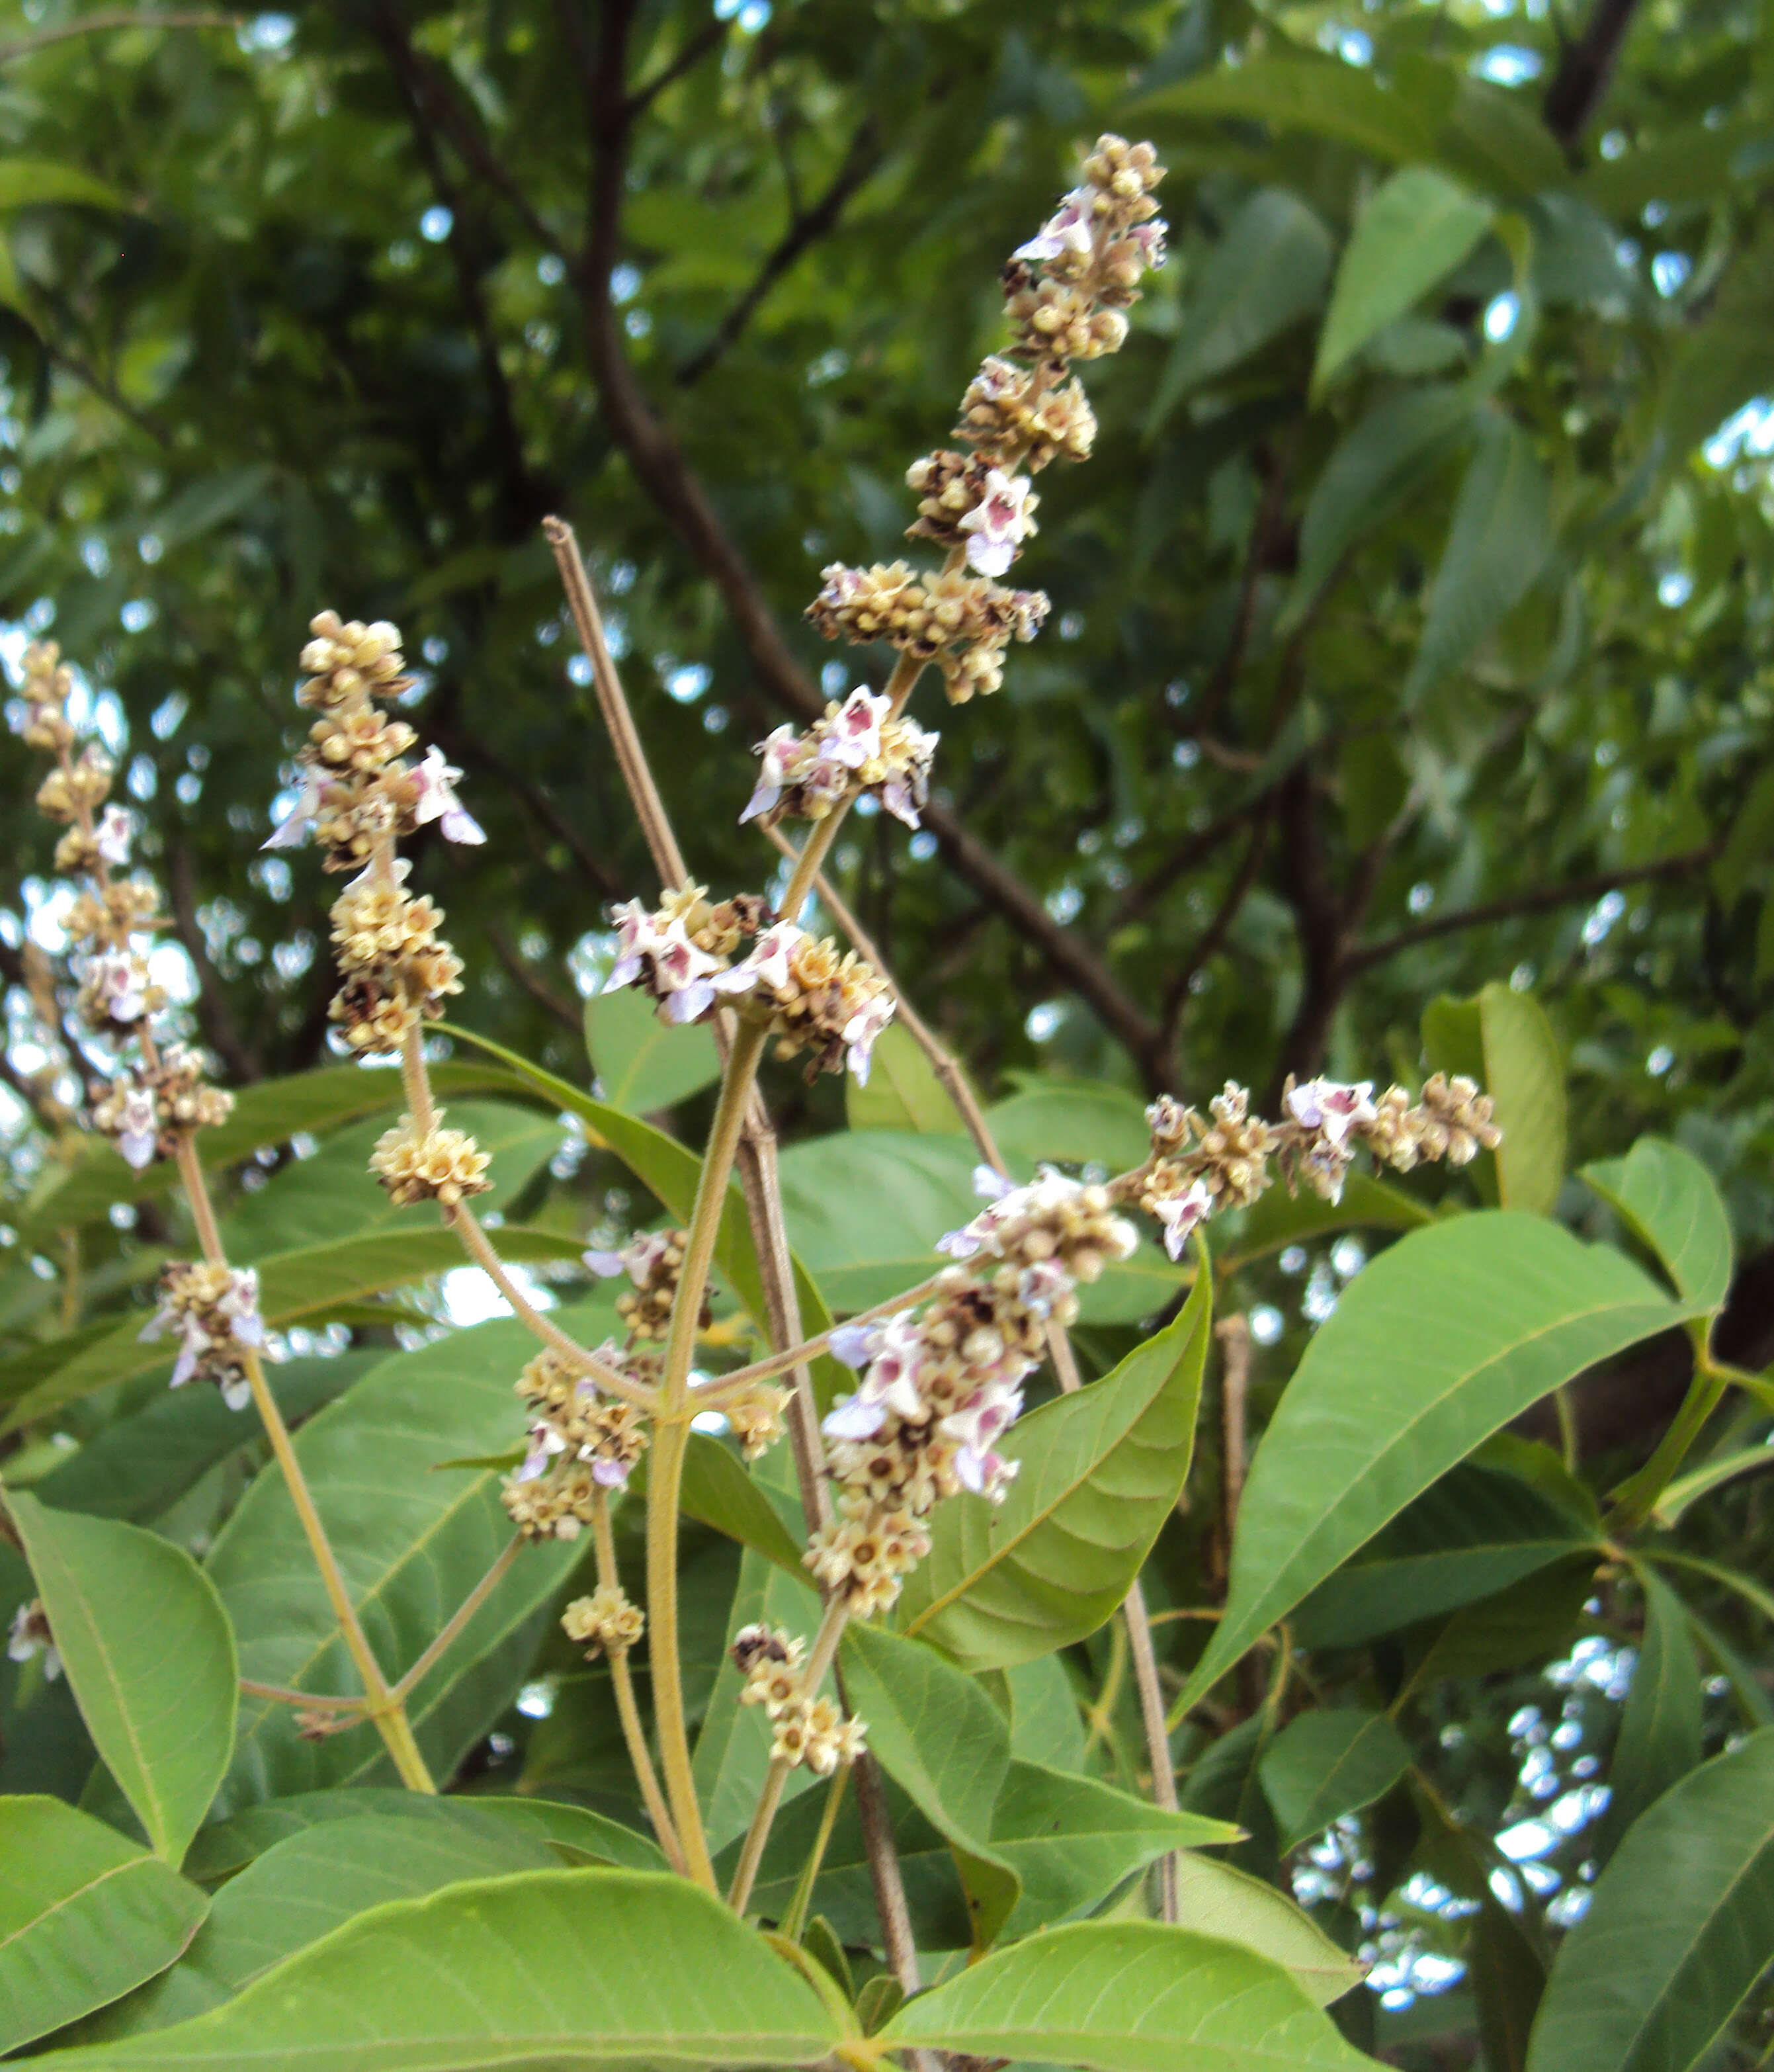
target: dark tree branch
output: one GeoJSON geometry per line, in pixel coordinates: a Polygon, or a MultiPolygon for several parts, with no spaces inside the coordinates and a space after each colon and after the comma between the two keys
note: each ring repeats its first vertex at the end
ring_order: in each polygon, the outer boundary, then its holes
{"type": "Polygon", "coordinates": [[[1542,119],[1552,135],[1571,153],[1575,153],[1579,140],[1604,98],[1636,9],[1637,0],[1598,0],[1582,35],[1567,44],[1542,103],[1542,119]]]}
{"type": "Polygon", "coordinates": [[[1443,935],[1505,919],[1554,911],[1561,907],[1587,902],[1628,885],[1677,878],[1707,867],[1719,854],[1723,844],[1716,841],[1645,865],[1537,888],[1493,902],[1452,911],[1405,928],[1391,935],[1351,950],[1346,959],[1351,973],[1365,970],[1420,944],[1443,935]]]}
{"type": "Polygon", "coordinates": [[[190,848],[181,838],[170,840],[166,851],[166,883],[175,929],[197,973],[199,988],[195,1009],[206,1041],[222,1060],[232,1078],[250,1083],[263,1077],[263,1067],[257,1051],[244,1042],[228,1003],[224,982],[209,956],[195,911],[196,894],[195,869],[190,848]]]}
{"type": "Polygon", "coordinates": [[[1168,987],[1161,1013],[1162,1035],[1165,1052],[1160,1078],[1174,1084],[1177,1038],[1193,980],[1220,948],[1255,886],[1268,844],[1271,815],[1267,805],[1259,811],[1246,849],[1220,905],[1168,987]]]}
{"type": "Polygon", "coordinates": [[[1276,816],[1282,837],[1283,891],[1293,911],[1301,964],[1301,997],[1292,1022],[1285,1037],[1264,1108],[1274,1112],[1287,1071],[1305,1074],[1315,1069],[1323,1054],[1332,1021],[1348,980],[1344,916],[1331,879],[1318,804],[1309,766],[1302,763],[1292,771],[1276,793],[1276,816]]]}
{"type": "Polygon", "coordinates": [[[645,110],[658,96],[696,65],[725,39],[731,23],[727,20],[712,19],[686,43],[683,49],[650,81],[635,89],[627,100],[626,110],[630,119],[645,110]]]}
{"type": "Polygon", "coordinates": [[[725,317],[708,343],[680,368],[676,377],[680,386],[690,386],[708,373],[736,341],[774,285],[812,245],[836,228],[847,201],[873,176],[884,157],[877,121],[870,115],[859,125],[838,171],[825,192],[806,210],[795,209],[786,232],[762,263],[754,282],[725,317]]]}
{"type": "Polygon", "coordinates": [[[1240,676],[1255,627],[1261,578],[1267,569],[1281,526],[1290,456],[1271,454],[1262,499],[1252,524],[1230,637],[1193,717],[1185,715],[1186,734],[1199,737],[1211,729],[1240,676]]]}

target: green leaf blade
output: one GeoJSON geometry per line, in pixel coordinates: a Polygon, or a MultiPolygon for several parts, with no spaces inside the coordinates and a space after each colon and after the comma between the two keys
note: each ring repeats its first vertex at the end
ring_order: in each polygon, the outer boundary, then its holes
{"type": "Polygon", "coordinates": [[[1580,1178],[1618,1211],[1630,1229],[1660,1260],[1681,1295],[1710,1313],[1722,1306],[1729,1291],[1732,1261],[1732,1236],[1728,1216],[1711,1175],[1693,1155],[1668,1140],[1647,1136],[1638,1140],[1624,1158],[1596,1161],[1580,1169],[1580,1178]]]}
{"type": "Polygon", "coordinates": [[[1337,1818],[1371,1804],[1390,1789],[1410,1766],[1410,1750],[1388,1716],[1349,1708],[1337,1708],[1304,1712],[1278,1735],[1259,1758],[1259,1774],[1279,1824],[1283,1849],[1291,1849],[1320,1834],[1337,1818]]]}

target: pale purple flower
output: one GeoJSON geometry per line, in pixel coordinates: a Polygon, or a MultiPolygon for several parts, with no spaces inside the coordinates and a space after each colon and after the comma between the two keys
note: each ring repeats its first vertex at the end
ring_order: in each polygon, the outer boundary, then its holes
{"type": "Polygon", "coordinates": [[[424,825],[436,819],[446,839],[457,844],[478,845],[485,842],[485,832],[456,800],[454,788],[463,772],[446,763],[441,750],[434,743],[411,775],[419,794],[413,810],[415,824],[424,825]]]}
{"type": "Polygon", "coordinates": [[[298,847],[306,839],[320,810],[326,780],[316,770],[304,771],[296,802],[290,812],[275,826],[270,837],[261,845],[261,849],[269,850],[298,847]]]}
{"type": "Polygon", "coordinates": [[[955,1462],[956,1475],[965,1488],[995,1503],[1001,1502],[1010,1482],[1016,1478],[1020,1462],[1009,1461],[991,1449],[983,1451],[964,1446],[957,1453],[955,1462]]]}
{"type": "Polygon", "coordinates": [[[1018,1300],[1031,1314],[1044,1320],[1049,1317],[1058,1301],[1072,1289],[1071,1276],[1057,1260],[1050,1259],[1029,1265],[1022,1270],[1018,1281],[1018,1300]]]}
{"type": "Polygon", "coordinates": [[[1213,1195],[1205,1183],[1197,1178],[1183,1193],[1157,1202],[1153,1211],[1163,1227],[1166,1252],[1172,1260],[1180,1260],[1189,1238],[1209,1217],[1213,1209],[1213,1195]]]}
{"type": "Polygon", "coordinates": [[[1032,524],[1027,508],[1033,487],[1028,478],[1007,475],[1002,469],[992,468],[987,474],[980,500],[959,522],[959,530],[967,534],[967,561],[979,574],[995,578],[1006,574],[1032,524]]]}
{"type": "Polygon", "coordinates": [[[519,1483],[536,1479],[545,1472],[552,1457],[565,1450],[565,1442],[552,1426],[542,1422],[529,1427],[530,1447],[514,1478],[519,1483]]]}
{"type": "Polygon", "coordinates": [[[198,1374],[203,1355],[211,1350],[215,1342],[194,1315],[187,1314],[183,1320],[181,1347],[169,1384],[175,1390],[187,1384],[198,1374]]]}
{"type": "Polygon", "coordinates": [[[1015,250],[1012,259],[1041,265],[1066,255],[1087,257],[1093,249],[1092,221],[1099,191],[1087,184],[1071,191],[1062,199],[1056,212],[1033,238],[1015,250]]]}
{"type": "Polygon", "coordinates": [[[127,949],[99,953],[92,960],[88,973],[95,994],[109,1018],[123,1026],[141,1020],[146,1009],[146,989],[149,976],[141,957],[127,949]]]}
{"type": "Polygon", "coordinates": [[[982,1162],[974,1166],[971,1178],[973,1191],[977,1197],[992,1202],[1000,1201],[1015,1190],[1015,1183],[991,1165],[982,1162]]]}
{"type": "Polygon", "coordinates": [[[105,809],[95,831],[96,847],[106,863],[116,869],[128,865],[133,829],[133,816],[126,809],[114,804],[105,809]]]}
{"type": "Polygon", "coordinates": [[[833,722],[829,722],[827,738],[837,759],[855,770],[881,752],[881,728],[891,710],[891,701],[886,696],[873,694],[860,685],[851,693],[833,722]]]}
{"type": "Polygon", "coordinates": [[[593,1480],[606,1489],[623,1490],[626,1487],[631,1465],[610,1459],[598,1458],[593,1462],[591,1472],[593,1480]]]}
{"type": "Polygon", "coordinates": [[[154,1094],[148,1088],[135,1087],[125,1097],[117,1137],[117,1148],[128,1163],[138,1171],[146,1167],[156,1155],[159,1131],[158,1106],[154,1094]]]}
{"type": "Polygon", "coordinates": [[[624,1256],[621,1252],[593,1248],[582,1254],[582,1262],[589,1271],[601,1278],[613,1278],[620,1276],[626,1270],[624,1256]]]}
{"type": "Polygon", "coordinates": [[[1147,265],[1154,269],[1161,268],[1165,262],[1168,225],[1163,220],[1155,218],[1134,227],[1128,234],[1140,249],[1147,265]]]}
{"type": "Polygon", "coordinates": [[[946,1233],[937,1240],[933,1248],[938,1252],[959,1260],[963,1260],[975,1256],[980,1248],[979,1240],[969,1227],[946,1233]]]}
{"type": "Polygon", "coordinates": [[[1294,1119],[1306,1128],[1320,1133],[1333,1149],[1341,1149],[1357,1125],[1374,1120],[1378,1113],[1371,1099],[1374,1083],[1343,1083],[1318,1078],[1290,1089],[1285,1103],[1294,1119]]]}
{"type": "Polygon", "coordinates": [[[772,809],[779,801],[788,776],[788,766],[793,750],[799,746],[799,738],[792,726],[786,724],[775,729],[754,750],[762,759],[755,790],[739,819],[742,824],[772,809]]]}
{"type": "Polygon", "coordinates": [[[822,1432],[829,1438],[862,1442],[875,1436],[885,1423],[889,1414],[886,1404],[855,1393],[840,1399],[822,1422],[822,1432]]]}
{"type": "Polygon", "coordinates": [[[875,1325],[852,1323],[837,1326],[828,1335],[827,1347],[832,1356],[852,1370],[860,1370],[870,1359],[877,1334],[875,1325]]]}
{"type": "Polygon", "coordinates": [[[868,1083],[873,1044],[893,1018],[896,1004],[891,996],[882,994],[867,1001],[845,1025],[841,1035],[846,1045],[846,1063],[860,1085],[868,1083]]]}

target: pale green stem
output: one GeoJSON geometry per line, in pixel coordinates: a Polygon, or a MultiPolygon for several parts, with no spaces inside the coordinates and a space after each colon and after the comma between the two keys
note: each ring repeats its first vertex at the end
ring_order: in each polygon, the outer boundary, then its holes
{"type": "MultiPolygon", "coordinates": [[[[736,1913],[745,1912],[791,1766],[786,1759],[773,1759],[738,1861],[728,1901],[736,1913]]],[[[801,1679],[800,1689],[807,1697],[815,1696],[835,1657],[849,1614],[841,1597],[831,1600],[801,1679]]]]}
{"type": "MultiPolygon", "coordinates": [[[[626,1647],[611,1646],[606,1648],[618,1715],[634,1772],[659,1844],[675,1869],[684,1873],[684,1856],[653,1766],[635,1696],[626,1647]]],[[[593,1531],[599,1585],[614,1590],[621,1588],[607,1492],[599,1487],[593,1496],[593,1531]]]]}
{"type": "Polygon", "coordinates": [[[799,1942],[803,1931],[811,1897],[831,1839],[852,1766],[847,1762],[840,1765],[832,1778],[820,1822],[810,1854],[800,1875],[787,1913],[781,1925],[780,1932],[791,1941],[799,1942]]]}

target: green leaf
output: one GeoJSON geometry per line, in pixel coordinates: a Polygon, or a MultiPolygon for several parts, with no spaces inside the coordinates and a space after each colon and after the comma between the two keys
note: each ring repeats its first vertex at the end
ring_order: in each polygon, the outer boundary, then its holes
{"type": "MultiPolygon", "coordinates": [[[[260,1261],[260,1310],[267,1325],[274,1330],[305,1321],[317,1321],[374,1294],[453,1269],[466,1263],[460,1242],[451,1230],[433,1228],[354,1236],[274,1256],[260,1261]]],[[[163,1342],[142,1342],[140,1316],[84,1345],[77,1355],[23,1392],[0,1424],[1,1436],[103,1387],[169,1367],[173,1356],[163,1342]]],[[[500,1254],[511,1262],[577,1259],[581,1241],[547,1231],[508,1226],[498,1234],[500,1254]]]]}
{"type": "Polygon", "coordinates": [[[1316,2004],[1328,2005],[1361,1982],[1365,1968],[1331,1940],[1308,1915],[1275,1886],[1230,1864],[1199,1855],[1186,1854],[1177,1859],[1178,1925],[1242,1946],[1284,1969],[1316,2004]]]}
{"type": "Polygon", "coordinates": [[[1315,397],[1371,337],[1414,306],[1422,297],[1462,263],[1491,225],[1493,211],[1451,179],[1426,166],[1411,165],[1384,182],[1361,210],[1338,269],[1311,382],[1315,397]]]}
{"type": "Polygon", "coordinates": [[[1196,1813],[1172,1813],[1090,1778],[1072,1775],[1034,1762],[1012,1760],[995,1809],[991,1837],[993,1852],[1012,1868],[1021,1881],[1021,1897],[1003,1933],[1013,1941],[1097,1904],[1124,1881],[1166,1852],[1237,1840],[1238,1830],[1196,1813]]]}
{"type": "Polygon", "coordinates": [[[374,1816],[463,1828],[493,1840],[510,1833],[546,1844],[567,1864],[592,1862],[642,1870],[663,1868],[663,1858],[653,1842],[634,1829],[587,1807],[557,1803],[540,1798],[486,1794],[433,1797],[396,1788],[358,1786],[347,1789],[326,1790],[263,1802],[200,1829],[182,1867],[187,1877],[210,1885],[232,1877],[270,1848],[322,1824],[374,1816]]]}
{"type": "Polygon", "coordinates": [[[1278,130],[1297,130],[1350,145],[1386,162],[1406,162],[1432,155],[1433,136],[1406,98],[1382,86],[1370,72],[1333,59],[1265,53],[1234,68],[1219,67],[1144,98],[1127,111],[1128,117],[1181,116],[1198,119],[1230,117],[1264,121],[1278,130]]]}
{"type": "Polygon", "coordinates": [[[1564,1071],[1558,1042],[1543,1007],[1530,996],[1494,980],[1470,1000],[1459,1001],[1444,995],[1431,1004],[1423,1016],[1425,1054],[1432,1069],[1473,1076],[1492,1097],[1504,1141],[1495,1154],[1496,1192],[1503,1207],[1550,1215],[1564,1178],[1567,1128],[1564,1071]]]}
{"type": "Polygon", "coordinates": [[[1411,1752],[1389,1716],[1348,1708],[1311,1710],[1299,1716],[1271,1741],[1259,1762],[1260,1780],[1278,1821],[1283,1849],[1291,1849],[1320,1834],[1341,1815],[1362,1809],[1385,1794],[1410,1766],[1411,1752]]]}
{"type": "Polygon", "coordinates": [[[1408,704],[1463,665],[1488,634],[1524,596],[1544,565],[1551,543],[1550,481],[1527,433],[1507,419],[1481,418],[1477,446],[1459,492],[1439,568],[1429,589],[1423,632],[1402,694],[1408,704]]]}
{"type": "Polygon", "coordinates": [[[637,1115],[667,1108],[720,1079],[721,1066],[712,1031],[702,1025],[668,1025],[659,1019],[651,1001],[637,989],[625,988],[588,999],[584,1017],[586,1046],[606,1100],[617,1108],[637,1115]]]}
{"type": "Polygon", "coordinates": [[[161,2067],[166,2072],[244,2072],[250,2064],[275,2064],[281,2072],[456,2072],[519,2063],[553,2068],[766,2066],[823,2059],[840,2037],[832,2016],[815,1991],[713,1897],[673,1876],[586,1869],[536,1872],[455,1885],[426,1898],[377,1906],[259,1978],[220,2008],[168,2029],[60,2056],[59,2072],[161,2067]]]}
{"type": "Polygon", "coordinates": [[[850,1130],[885,1129],[947,1135],[965,1134],[965,1127],[950,1096],[928,1058],[912,1036],[896,1022],[882,1032],[873,1048],[871,1075],[865,1086],[850,1074],[845,1079],[845,1116],[850,1130]]]}
{"type": "Polygon", "coordinates": [[[1316,479],[1302,520],[1299,568],[1280,622],[1286,631],[1298,626],[1353,547],[1399,509],[1448,455],[1472,421],[1475,401],[1464,385],[1411,386],[1383,399],[1343,438],[1316,479]]]}
{"type": "Polygon", "coordinates": [[[1683,1314],[1619,1253],[1582,1244],[1557,1225],[1517,1213],[1481,1211],[1408,1235],[1362,1271],[1312,1341],[1258,1449],[1240,1509],[1226,1611],[1187,1688],[1192,1704],[1271,1626],[1480,1441],[1586,1366],[1679,1322],[1683,1314]]]}
{"type": "Polygon", "coordinates": [[[1234,367],[1321,306],[1334,253],[1331,237],[1316,214],[1288,190],[1270,187],[1250,196],[1229,221],[1194,282],[1168,362],[1159,379],[1147,419],[1148,431],[1157,430],[1178,402],[1196,388],[1234,367]]]}
{"type": "Polygon", "coordinates": [[[976,1947],[993,1941],[1016,1905],[1020,1887],[1017,1876],[990,1845],[995,1810],[1010,1762],[1008,1725],[980,1685],[945,1660],[930,1647],[877,1628],[853,1624],[844,1634],[841,1651],[851,1709],[867,1721],[870,1750],[922,1813],[953,1845],[968,1894],[976,1947]]]}
{"type": "Polygon", "coordinates": [[[1353,1173],[1346,1179],[1340,1202],[1329,1203],[1309,1190],[1296,1198],[1282,1187],[1271,1187],[1246,1213],[1231,1244],[1215,1247],[1216,1265],[1228,1276],[1250,1261],[1297,1243],[1309,1242],[1346,1228],[1376,1228],[1403,1232],[1435,1223],[1434,1213],[1402,1190],[1363,1174],[1353,1173]]]}
{"type": "Polygon", "coordinates": [[[1774,235],[1764,222],[1753,242],[1738,252],[1712,295],[1702,319],[1691,327],[1673,356],[1662,387],[1664,434],[1674,455],[1683,458],[1746,402],[1767,392],[1774,366],[1774,235]]]}
{"type": "Polygon", "coordinates": [[[806,1577],[802,1548],[782,1515],[730,1446],[707,1434],[692,1433],[686,1457],[680,1507],[684,1514],[760,1552],[794,1575],[806,1577]]]}
{"type": "Polygon", "coordinates": [[[1580,1169],[1579,1178],[1615,1209],[1632,1231],[1657,1257],[1684,1299],[1710,1314],[1722,1307],[1728,1294],[1732,1267],[1732,1235],[1727,1211],[1713,1178],[1694,1155],[1668,1140],[1649,1136],[1638,1140],[1624,1157],[1593,1162],[1580,1169]]]}
{"type": "MultiPolygon", "coordinates": [[[[769,1766],[772,1729],[762,1708],[739,1703],[744,1680],[728,1653],[725,1653],[711,1692],[692,1763],[711,1851],[718,1855],[746,1832],[769,1766]]],[[[820,1601],[805,1568],[780,1567],[749,1548],[744,1554],[727,1626],[728,1644],[741,1627],[755,1622],[774,1626],[795,1634],[811,1636],[820,1619],[820,1601]]],[[[790,1772],[786,1795],[790,1799],[811,1789],[817,1781],[803,1767],[790,1772]]],[[[786,1880],[791,1888],[799,1866],[798,1861],[786,1880]]]]}
{"type": "Polygon", "coordinates": [[[1156,1923],[1120,1922],[1065,1926],[993,1955],[905,2005],[883,2032],[892,2047],[933,2046],[991,2058],[1047,2060],[1110,2072],[1322,2072],[1366,2066],[1284,1970],[1231,1942],[1156,1923]]]}
{"type": "MultiPolygon", "coordinates": [[[[432,1346],[388,1357],[296,1434],[295,1448],[370,1642],[386,1674],[396,1678],[414,1661],[507,1544],[511,1535],[493,1471],[436,1475],[427,1471],[438,1458],[495,1451],[521,1420],[511,1385],[536,1342],[515,1319],[463,1330],[432,1346]]],[[[263,1470],[216,1540],[206,1565],[241,1635],[241,1671],[253,1679],[305,1691],[338,1693],[359,1688],[298,1518],[275,1465],[263,1470]]],[[[558,1541],[528,1548],[413,1694],[409,1712],[426,1760],[444,1776],[515,1693],[534,1646],[528,1622],[585,1551],[558,1541]]],[[[385,1773],[380,1741],[361,1728],[314,1743],[300,1737],[290,1706],[248,1698],[225,1799],[229,1807],[385,1773]]],[[[563,1327],[585,1330],[586,1322],[567,1310],[563,1327]]]]}
{"type": "Polygon", "coordinates": [[[0,1796],[0,2054],[45,2035],[128,1992],[173,1963],[195,1933],[207,1908],[205,1896],[158,1858],[142,1851],[108,1827],[51,1797],[0,1796]]]}
{"type": "Polygon", "coordinates": [[[1597,1832],[1597,1846],[1605,1856],[1640,1816],[1669,1788],[1698,1767],[1702,1759],[1702,1694],[1698,1666],[1682,1601],[1647,1568],[1635,1572],[1645,1599],[1645,1622],[1641,1641],[1608,1774],[1610,1801],[1597,1832]]]}
{"type": "Polygon", "coordinates": [[[1517,1475],[1468,1462],[1456,1467],[1404,1510],[1356,1559],[1341,1568],[1301,1603],[1291,1623],[1302,1644],[1314,1647],[1353,1646],[1489,1597],[1553,1564],[1599,1543],[1595,1527],[1517,1475]]]}
{"type": "Polygon", "coordinates": [[[1753,1447],[1729,1451],[1705,1462],[1702,1466],[1670,1482],[1657,1500],[1651,1515],[1655,1522],[1665,1528],[1673,1527],[1696,1500],[1744,1473],[1767,1473],[1774,1463],[1774,1453],[1765,1441],[1753,1447]]]}
{"type": "Polygon", "coordinates": [[[129,207],[124,197],[113,187],[78,168],[52,162],[23,157],[0,158],[0,212],[44,204],[72,204],[121,211],[129,207]]]}
{"type": "Polygon", "coordinates": [[[521,1833],[447,1818],[429,1820],[365,1814],[298,1831],[260,1856],[216,1894],[207,1918],[182,1959],[129,1996],[86,2022],[70,2042],[95,2043],[157,2029],[195,2017],[232,1998],[260,1975],[374,1906],[421,1897],[466,1880],[558,1866],[545,1844],[521,1833]]]}
{"type": "Polygon", "coordinates": [[[228,1770],[234,1742],[238,1675],[233,1630],[216,1591],[186,1552],[152,1533],[118,1521],[49,1510],[27,1494],[14,1491],[7,1498],[68,1675],[94,1745],[142,1822],[158,1855],[177,1865],[228,1770]]]}
{"type": "Polygon", "coordinates": [[[1563,1650],[1582,1622],[1584,1605],[1593,1590],[1598,1554],[1589,1550],[1561,1559],[1485,1599],[1463,1607],[1441,1627],[1414,1667],[1411,1683],[1422,1689],[1443,1678],[1467,1678],[1514,1670],[1563,1650]]]}
{"type": "Polygon", "coordinates": [[[1139,1165],[1149,1153],[1149,1133],[1142,1102],[1121,1088],[1099,1082],[1041,1079],[1026,1083],[1020,1091],[987,1110],[987,1120],[1000,1151],[1008,1159],[1082,1164],[1098,1162],[1115,1171],[1139,1165]]]}
{"type": "Polygon", "coordinates": [[[1527,2072],[1685,2072],[1704,2055],[1767,1966],[1774,1951],[1774,1729],[1764,1729],[1673,1785],[1630,1828],[1594,1889],[1590,1909],[1563,1941],[1532,2032],[1527,2072]]]}
{"type": "Polygon", "coordinates": [[[1011,1748],[1013,1758],[1025,1758],[1071,1771],[1085,1768],[1087,1746],[1078,1696],[1061,1655],[1042,1655],[1002,1672],[1002,1699],[1011,1719],[1011,1748]]]}
{"type": "Polygon", "coordinates": [[[1211,1289],[1204,1276],[1172,1325],[1136,1349],[1111,1374],[1019,1420],[1000,1445],[1020,1466],[1001,1504],[964,1494],[944,1503],[931,1517],[932,1552],[908,1581],[902,1603],[904,1630],[927,1638],[971,1669],[1009,1667],[1083,1638],[1105,1622],[1124,1597],[1186,1480],[1209,1330],[1211,1289]]]}

